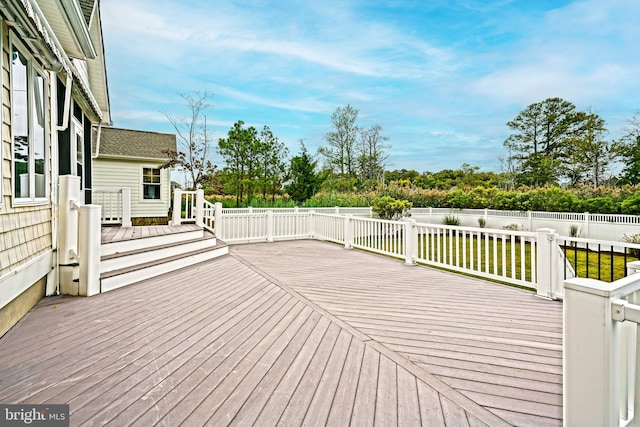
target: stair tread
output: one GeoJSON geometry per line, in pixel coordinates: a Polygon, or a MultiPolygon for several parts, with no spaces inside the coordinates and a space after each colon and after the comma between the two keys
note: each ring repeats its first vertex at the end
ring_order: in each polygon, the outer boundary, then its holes
{"type": "MultiPolygon", "coordinates": [[[[151,234],[129,235],[125,237],[121,237],[115,240],[104,240],[104,236],[101,240],[101,244],[106,245],[117,244],[123,242],[127,242],[139,240],[150,239],[161,237],[169,235],[176,235],[196,232],[204,229],[194,224],[182,224],[182,226],[175,227],[169,226],[171,230],[170,232],[162,232],[155,234],[151,234]]],[[[135,226],[128,228],[129,230],[139,228],[146,228],[143,226],[135,226]]]]}
{"type": "Polygon", "coordinates": [[[155,250],[169,248],[179,246],[190,243],[197,242],[205,240],[214,239],[215,237],[211,232],[205,231],[204,235],[198,238],[187,240],[147,247],[139,249],[127,251],[118,252],[111,254],[101,256],[101,261],[103,261],[136,254],[144,253],[155,250]]]}
{"type": "Polygon", "coordinates": [[[214,246],[200,249],[159,259],[116,270],[105,272],[100,275],[100,279],[104,279],[151,267],[176,260],[199,254],[224,248],[228,244],[219,242],[214,246]]]}

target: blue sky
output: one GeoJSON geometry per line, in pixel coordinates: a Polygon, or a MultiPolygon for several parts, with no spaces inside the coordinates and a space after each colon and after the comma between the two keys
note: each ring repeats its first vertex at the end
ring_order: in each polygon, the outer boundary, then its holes
{"type": "MultiPolygon", "coordinates": [[[[391,145],[387,169],[415,169],[420,172],[459,168],[465,162],[485,170],[501,171],[499,157],[505,154],[502,143],[510,133],[505,124],[531,103],[558,96],[572,102],[581,110],[589,108],[606,120],[610,139],[619,137],[628,119],[640,109],[640,1],[634,0],[326,0],[322,2],[282,0],[192,0],[101,0],[103,29],[113,123],[119,127],[166,132],[174,132],[164,113],[184,117],[190,114],[179,94],[206,90],[213,93],[213,104],[206,116],[216,141],[239,119],[258,128],[267,125],[289,148],[292,154],[298,154],[300,138],[312,152],[325,143],[323,135],[330,130],[330,115],[336,108],[349,104],[359,109],[359,124],[364,127],[380,124],[391,145]]],[[[221,165],[217,154],[212,160],[221,165]]]]}

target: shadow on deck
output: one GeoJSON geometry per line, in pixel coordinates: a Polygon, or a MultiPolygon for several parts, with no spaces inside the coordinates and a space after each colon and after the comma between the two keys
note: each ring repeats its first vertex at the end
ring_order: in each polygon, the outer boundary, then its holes
{"type": "Polygon", "coordinates": [[[0,403],[69,403],[72,425],[228,425],[406,425],[447,426],[510,425],[561,425],[562,410],[562,303],[537,299],[529,292],[422,267],[409,267],[396,260],[317,241],[300,241],[232,246],[230,255],[90,298],[47,297],[0,340],[0,403]]]}

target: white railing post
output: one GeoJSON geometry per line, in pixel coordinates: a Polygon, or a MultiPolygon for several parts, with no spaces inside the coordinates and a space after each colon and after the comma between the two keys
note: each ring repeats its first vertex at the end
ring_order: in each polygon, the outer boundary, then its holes
{"type": "Polygon", "coordinates": [[[564,380],[563,393],[564,397],[563,414],[564,426],[584,426],[588,425],[611,426],[619,426],[619,399],[620,395],[618,359],[616,353],[620,325],[612,319],[612,301],[610,284],[591,279],[576,278],[565,281],[564,290],[563,374],[564,380]]]}
{"type": "Polygon", "coordinates": [[[340,213],[340,207],[338,206],[334,206],[334,211],[335,215],[339,215],[340,213]]]}
{"type": "Polygon", "coordinates": [[[417,254],[418,244],[418,236],[416,224],[416,221],[412,219],[405,221],[404,228],[404,237],[405,264],[410,265],[416,265],[417,254]]]}
{"type": "Polygon", "coordinates": [[[79,269],[79,283],[78,294],[81,296],[92,296],[100,293],[100,273],[101,219],[101,207],[98,205],[82,205],[79,210],[79,214],[78,233],[80,237],[78,243],[79,269]]]}
{"type": "Polygon", "coordinates": [[[179,226],[181,223],[182,198],[182,190],[178,189],[174,189],[173,209],[172,222],[172,226],[179,226]]]}
{"type": "Polygon", "coordinates": [[[528,229],[527,231],[533,231],[533,224],[532,213],[531,211],[527,211],[528,229]]]}
{"type": "Polygon", "coordinates": [[[217,237],[222,238],[222,202],[218,202],[214,204],[214,235],[217,237]]]}
{"type": "Polygon", "coordinates": [[[203,218],[204,214],[204,189],[196,189],[196,207],[195,224],[201,227],[205,226],[203,218]]]}
{"type": "Polygon", "coordinates": [[[309,210],[309,238],[314,239],[315,239],[315,225],[316,215],[315,211],[311,210],[310,212],[309,210]]]}
{"type": "Polygon", "coordinates": [[[122,223],[122,227],[132,227],[131,212],[131,192],[129,187],[124,187],[121,189],[122,223]]]}
{"type": "Polygon", "coordinates": [[[553,229],[547,229],[543,228],[536,231],[536,243],[537,251],[536,255],[537,265],[537,296],[551,299],[555,299],[561,285],[558,283],[558,256],[557,235],[553,229]]]}
{"type": "Polygon", "coordinates": [[[75,263],[73,253],[77,252],[78,233],[78,212],[72,205],[73,202],[78,203],[81,197],[80,182],[80,177],[68,175],[59,177],[59,207],[58,248],[59,264],[64,265],[75,263]]]}
{"type": "Polygon", "coordinates": [[[636,261],[628,262],[626,266],[627,271],[627,275],[631,275],[640,272],[640,260],[636,261]]]}
{"type": "Polygon", "coordinates": [[[274,218],[273,211],[268,209],[266,218],[267,222],[266,226],[267,236],[267,242],[273,242],[274,240],[273,233],[274,235],[274,218]]]}
{"type": "Polygon", "coordinates": [[[343,220],[344,232],[344,244],[346,249],[351,249],[353,246],[353,215],[346,215],[343,220]]]}
{"type": "Polygon", "coordinates": [[[590,238],[589,229],[590,225],[590,214],[589,212],[585,212],[584,215],[584,230],[583,237],[586,238],[590,238]]]}

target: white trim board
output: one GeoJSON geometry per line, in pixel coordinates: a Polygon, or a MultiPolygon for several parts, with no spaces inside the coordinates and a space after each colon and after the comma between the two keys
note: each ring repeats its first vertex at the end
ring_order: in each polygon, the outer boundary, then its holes
{"type": "Polygon", "coordinates": [[[17,269],[8,273],[0,278],[0,309],[15,299],[39,280],[46,276],[53,268],[53,251],[50,250],[45,253],[32,260],[26,264],[21,266],[17,269]]]}

